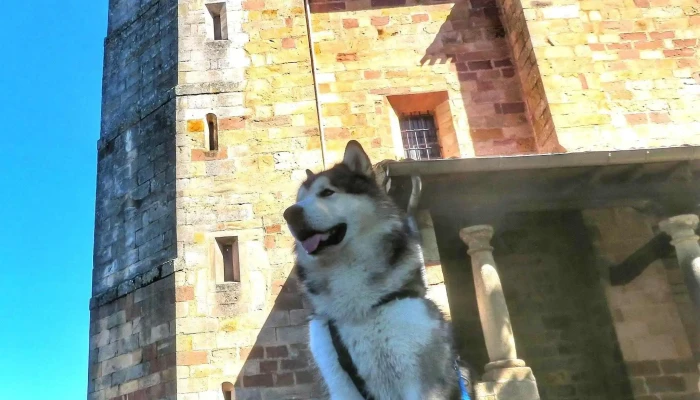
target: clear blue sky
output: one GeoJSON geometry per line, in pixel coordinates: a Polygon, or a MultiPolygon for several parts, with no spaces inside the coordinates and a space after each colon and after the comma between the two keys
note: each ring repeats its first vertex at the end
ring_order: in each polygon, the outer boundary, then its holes
{"type": "Polygon", "coordinates": [[[0,25],[0,113],[2,120],[0,148],[0,400],[85,399],[87,384],[88,337],[96,171],[96,143],[99,133],[103,41],[106,33],[107,0],[36,0],[32,2],[2,1],[3,21],[0,25]]]}

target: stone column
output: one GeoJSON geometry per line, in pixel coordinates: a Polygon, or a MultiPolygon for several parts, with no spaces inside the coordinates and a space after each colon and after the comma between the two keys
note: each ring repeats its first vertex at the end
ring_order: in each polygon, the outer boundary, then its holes
{"type": "Polygon", "coordinates": [[[699,216],[692,214],[680,215],[661,221],[659,225],[660,229],[670,235],[672,239],[671,243],[675,248],[679,265],[682,270],[691,297],[695,305],[697,311],[700,312],[700,245],[698,242],[699,237],[695,232],[700,221],[699,216]]]}
{"type": "Polygon", "coordinates": [[[465,228],[460,231],[460,238],[469,247],[468,251],[471,261],[478,307],[483,331],[490,361],[486,366],[483,381],[476,386],[477,399],[512,400],[538,400],[539,396],[534,376],[523,360],[518,359],[509,313],[490,244],[494,229],[487,225],[478,225],[465,228]]]}

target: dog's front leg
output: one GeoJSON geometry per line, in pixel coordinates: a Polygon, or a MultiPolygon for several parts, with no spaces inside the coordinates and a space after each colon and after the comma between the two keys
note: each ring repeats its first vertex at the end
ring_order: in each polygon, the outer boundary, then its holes
{"type": "Polygon", "coordinates": [[[309,329],[310,349],[313,356],[323,378],[332,400],[364,400],[358,391],[350,378],[340,365],[338,361],[338,356],[332,341],[327,321],[314,318],[309,323],[309,329]]]}

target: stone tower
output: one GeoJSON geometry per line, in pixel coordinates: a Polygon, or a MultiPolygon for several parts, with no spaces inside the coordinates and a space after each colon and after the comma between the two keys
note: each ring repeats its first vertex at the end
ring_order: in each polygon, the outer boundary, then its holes
{"type": "Polygon", "coordinates": [[[175,283],[174,267],[177,254],[176,233],[176,123],[177,48],[178,44],[177,5],[175,1],[146,1],[119,0],[110,2],[108,28],[105,46],[101,135],[98,144],[98,167],[93,278],[93,296],[90,302],[91,313],[88,399],[107,399],[142,391],[142,398],[159,398],[174,397],[176,385],[174,326],[175,322],[175,283]]]}

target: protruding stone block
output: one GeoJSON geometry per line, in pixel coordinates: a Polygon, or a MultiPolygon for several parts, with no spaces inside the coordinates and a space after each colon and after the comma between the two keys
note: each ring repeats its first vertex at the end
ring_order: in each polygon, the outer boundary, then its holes
{"type": "Polygon", "coordinates": [[[475,387],[476,400],[539,400],[540,398],[535,378],[530,368],[526,367],[516,367],[514,368],[508,368],[498,369],[487,372],[484,377],[486,381],[478,383],[475,387]]]}

